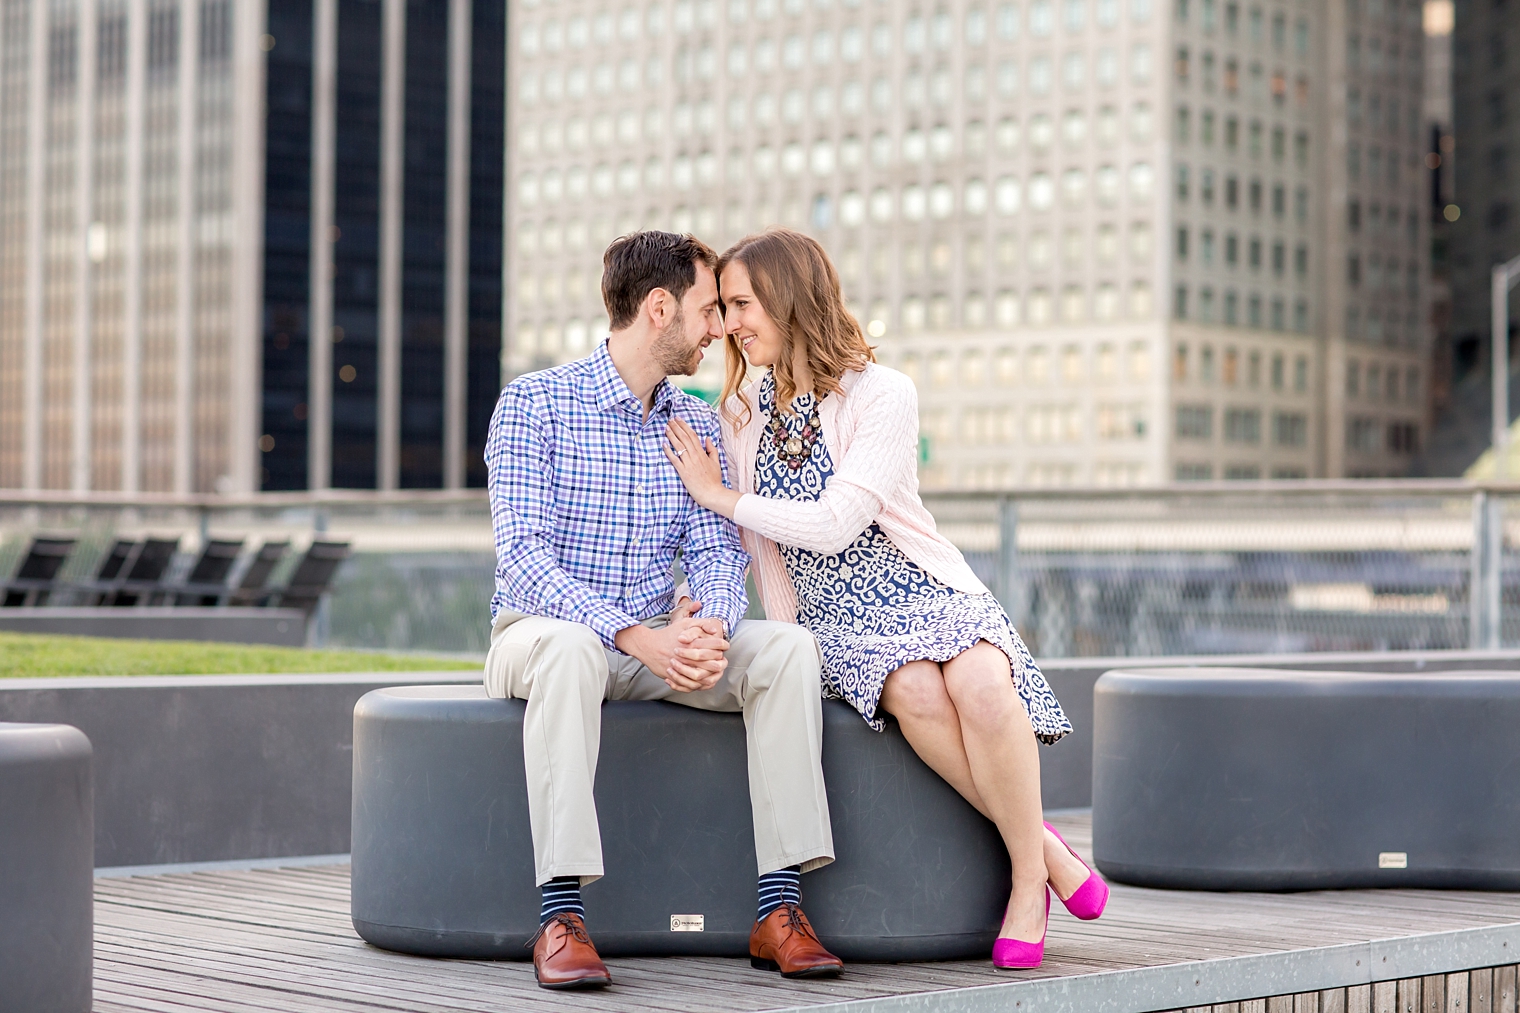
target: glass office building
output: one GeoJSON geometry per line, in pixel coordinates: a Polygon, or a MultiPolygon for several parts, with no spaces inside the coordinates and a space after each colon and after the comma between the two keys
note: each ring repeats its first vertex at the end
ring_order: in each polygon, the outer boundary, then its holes
{"type": "Polygon", "coordinates": [[[441,488],[484,484],[481,448],[500,381],[505,3],[455,0],[0,0],[0,488],[188,492],[326,488],[441,488]]]}

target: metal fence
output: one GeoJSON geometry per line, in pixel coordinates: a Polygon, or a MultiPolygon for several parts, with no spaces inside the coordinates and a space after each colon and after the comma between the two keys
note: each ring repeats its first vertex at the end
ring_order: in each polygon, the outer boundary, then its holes
{"type": "MultiPolygon", "coordinates": [[[[1035,653],[1042,657],[1152,655],[1520,646],[1520,483],[1362,482],[1229,483],[1136,490],[1035,490],[926,496],[941,528],[1003,601],[1035,653]]],[[[116,537],[180,537],[180,552],[169,579],[183,573],[206,538],[245,538],[245,556],[266,540],[290,539],[298,551],[316,537],[348,541],[353,550],[311,632],[314,644],[480,654],[486,649],[494,560],[487,504],[483,492],[274,494],[243,498],[93,497],[0,495],[0,577],[13,574],[33,535],[65,535],[79,539],[61,578],[87,581],[116,537]]]]}

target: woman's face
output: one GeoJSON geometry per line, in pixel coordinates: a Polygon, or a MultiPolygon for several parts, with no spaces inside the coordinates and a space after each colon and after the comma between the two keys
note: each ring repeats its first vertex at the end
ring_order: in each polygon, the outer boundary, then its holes
{"type": "Polygon", "coordinates": [[[726,307],[725,332],[737,341],[749,363],[756,367],[774,366],[780,360],[783,344],[780,329],[769,316],[754,293],[746,266],[737,260],[725,266],[720,281],[721,297],[726,307]]]}

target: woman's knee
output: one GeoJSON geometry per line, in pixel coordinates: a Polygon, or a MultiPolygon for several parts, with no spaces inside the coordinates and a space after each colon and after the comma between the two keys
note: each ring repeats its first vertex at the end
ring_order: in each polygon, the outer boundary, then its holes
{"type": "Polygon", "coordinates": [[[1021,706],[1011,676],[1009,663],[1001,651],[990,645],[980,644],[945,665],[944,683],[947,692],[964,721],[1000,724],[1010,718],[1021,706]]]}
{"type": "Polygon", "coordinates": [[[885,710],[899,718],[926,720],[954,716],[955,708],[947,692],[943,672],[938,664],[926,661],[908,663],[888,675],[883,688],[881,703],[885,710]]]}

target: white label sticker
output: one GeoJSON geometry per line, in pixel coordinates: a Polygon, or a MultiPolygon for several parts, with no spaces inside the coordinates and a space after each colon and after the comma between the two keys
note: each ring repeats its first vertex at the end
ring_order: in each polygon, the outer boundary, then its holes
{"type": "Polygon", "coordinates": [[[705,916],[701,914],[671,914],[670,919],[670,931],[675,932],[705,932],[705,916]]]}
{"type": "Polygon", "coordinates": [[[1378,857],[1378,868],[1383,869],[1404,869],[1408,868],[1407,853],[1403,852],[1381,852],[1378,857]]]}

